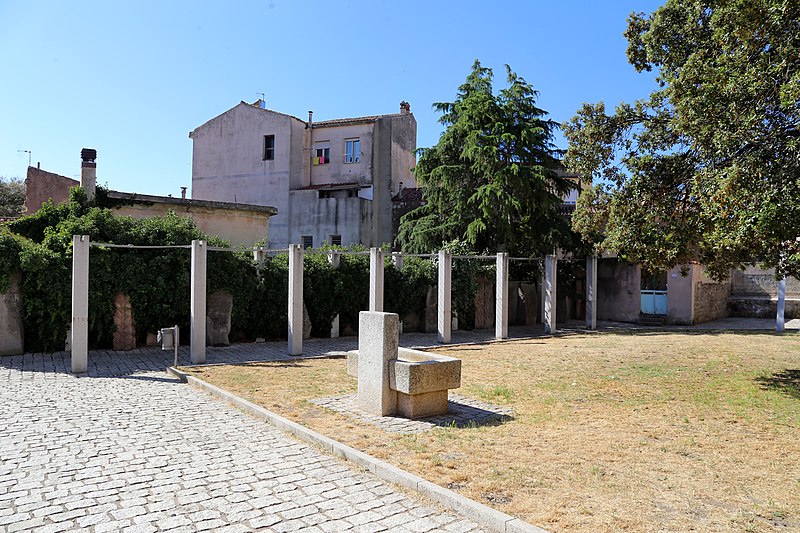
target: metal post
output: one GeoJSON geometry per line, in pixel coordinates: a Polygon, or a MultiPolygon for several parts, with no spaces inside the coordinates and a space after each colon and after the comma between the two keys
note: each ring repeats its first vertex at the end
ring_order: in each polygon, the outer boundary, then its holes
{"type": "Polygon", "coordinates": [[[90,239],[88,235],[73,235],[72,302],[71,341],[71,373],[80,374],[87,373],[88,369],[88,311],[89,255],[90,239]]]}
{"type": "Polygon", "coordinates": [[[776,328],[776,332],[780,334],[784,333],[785,303],[785,288],[786,282],[785,277],[778,281],[778,296],[777,307],[776,328]]]}
{"type": "Polygon", "coordinates": [[[206,362],[206,325],[207,259],[207,249],[206,242],[201,240],[193,240],[191,251],[191,293],[190,326],[191,333],[190,340],[190,358],[192,364],[201,364],[206,362]]]}
{"type": "Polygon", "coordinates": [[[557,258],[553,255],[548,255],[545,259],[545,281],[544,324],[545,333],[551,334],[556,331],[556,298],[557,276],[557,258]]]}
{"type": "Polygon", "coordinates": [[[369,304],[369,311],[373,311],[382,312],[384,303],[384,254],[382,248],[370,248],[370,281],[369,304]]]}
{"type": "Polygon", "coordinates": [[[301,355],[303,352],[303,264],[304,252],[301,244],[291,244],[289,248],[289,279],[288,302],[288,351],[289,355],[301,355]]]}
{"type": "Polygon", "coordinates": [[[586,327],[592,330],[596,329],[597,294],[597,276],[598,260],[597,256],[593,255],[586,258],[586,264],[586,327]]]}
{"type": "Polygon", "coordinates": [[[452,258],[450,252],[442,250],[438,254],[438,341],[441,343],[447,343],[451,342],[452,319],[451,292],[452,266],[452,258]]]}
{"type": "Polygon", "coordinates": [[[504,339],[508,337],[508,297],[509,255],[505,252],[501,252],[497,254],[496,265],[496,296],[495,319],[495,337],[498,339],[504,339]]]}
{"type": "Polygon", "coordinates": [[[173,342],[174,340],[174,367],[178,367],[178,358],[179,336],[179,328],[177,324],[174,327],[173,342]]]}

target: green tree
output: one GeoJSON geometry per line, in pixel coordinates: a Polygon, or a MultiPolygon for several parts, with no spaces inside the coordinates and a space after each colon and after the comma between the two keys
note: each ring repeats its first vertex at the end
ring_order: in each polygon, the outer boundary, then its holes
{"type": "Polygon", "coordinates": [[[17,178],[10,178],[0,177],[0,217],[17,217],[23,215],[25,208],[25,189],[24,182],[17,178]]]}
{"type": "Polygon", "coordinates": [[[553,144],[553,134],[558,125],[545,117],[547,113],[535,105],[538,94],[531,85],[507,67],[507,86],[494,95],[492,84],[493,71],[476,60],[465,82],[460,86],[454,103],[434,103],[434,108],[442,114],[440,121],[446,128],[435,147],[419,150],[419,160],[415,170],[416,179],[423,190],[425,204],[402,218],[397,241],[405,251],[432,252],[446,242],[464,240],[475,249],[494,251],[500,249],[524,255],[550,252],[571,236],[568,221],[557,213],[565,195],[575,186],[558,171],[560,153],[553,144]]]}
{"type": "Polygon", "coordinates": [[[725,277],[730,270],[757,261],[768,267],[776,267],[778,277],[800,274],[800,79],[800,4],[793,0],[669,0],[651,15],[632,13],[627,21],[628,60],[639,72],[655,70],[658,88],[645,99],[619,106],[608,114],[603,103],[585,104],[563,128],[570,144],[564,161],[571,170],[606,180],[580,199],[572,226],[596,246],[653,269],[664,269],[699,258],[716,278],[725,277]]]}

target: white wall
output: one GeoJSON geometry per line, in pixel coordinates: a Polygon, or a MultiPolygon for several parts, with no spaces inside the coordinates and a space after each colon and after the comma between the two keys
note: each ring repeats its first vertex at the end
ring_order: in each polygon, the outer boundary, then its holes
{"type": "Polygon", "coordinates": [[[290,210],[290,216],[294,222],[289,232],[289,243],[302,243],[302,235],[313,235],[313,247],[318,247],[326,241],[330,244],[330,235],[341,234],[343,246],[360,243],[362,228],[371,219],[372,205],[371,201],[356,197],[350,198],[331,198],[319,199],[317,190],[299,190],[291,192],[289,196],[290,210]]]}

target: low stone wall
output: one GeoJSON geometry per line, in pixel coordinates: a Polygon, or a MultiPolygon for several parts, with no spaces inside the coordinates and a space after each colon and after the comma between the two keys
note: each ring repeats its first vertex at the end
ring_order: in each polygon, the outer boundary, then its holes
{"type": "MultiPolygon", "coordinates": [[[[727,309],[728,316],[735,317],[758,318],[775,318],[777,314],[777,298],[748,296],[733,296],[728,299],[727,309]]],[[[785,320],[790,320],[796,318],[800,318],[800,298],[786,298],[785,303],[784,316],[785,320]]]]}
{"type": "Polygon", "coordinates": [[[11,282],[9,290],[6,293],[0,294],[0,355],[16,355],[24,353],[24,341],[23,310],[21,292],[21,273],[16,273],[11,276],[11,282]]]}

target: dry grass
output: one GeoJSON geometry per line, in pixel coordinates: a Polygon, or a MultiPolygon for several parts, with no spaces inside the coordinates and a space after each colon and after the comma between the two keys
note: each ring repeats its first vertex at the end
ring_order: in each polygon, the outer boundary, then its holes
{"type": "Polygon", "coordinates": [[[692,530],[784,531],[800,527],[800,335],[656,333],[621,334],[604,333],[437,349],[437,352],[463,358],[462,394],[513,407],[515,419],[499,425],[473,428],[445,428],[419,435],[390,434],[312,405],[306,400],[355,391],[355,381],[346,375],[344,359],[204,368],[195,372],[199,376],[329,436],[524,520],[555,531],[692,530]]]}

